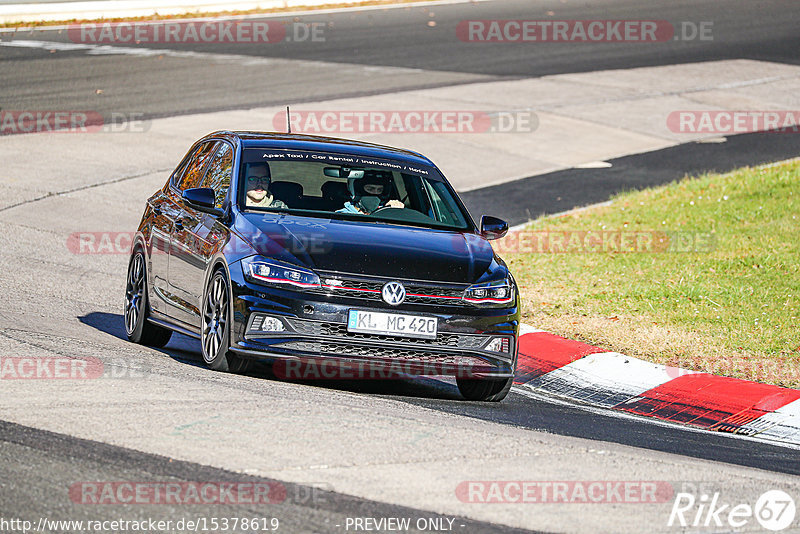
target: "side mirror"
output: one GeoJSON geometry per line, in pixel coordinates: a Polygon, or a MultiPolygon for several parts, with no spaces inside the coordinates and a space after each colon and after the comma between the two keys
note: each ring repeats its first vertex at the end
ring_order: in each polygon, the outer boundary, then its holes
{"type": "Polygon", "coordinates": [[[508,223],[498,218],[486,215],[481,217],[480,234],[488,240],[492,240],[501,238],[508,232],[508,223]]]}
{"type": "Polygon", "coordinates": [[[214,190],[210,188],[191,188],[183,191],[182,196],[183,200],[191,207],[199,211],[211,214],[219,217],[224,214],[223,210],[216,208],[215,205],[216,200],[214,190]]]}

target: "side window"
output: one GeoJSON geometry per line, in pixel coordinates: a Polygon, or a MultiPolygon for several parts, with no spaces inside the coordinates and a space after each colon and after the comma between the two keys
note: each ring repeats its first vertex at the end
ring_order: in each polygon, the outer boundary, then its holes
{"type": "Polygon", "coordinates": [[[187,167],[192,159],[191,155],[187,155],[173,173],[170,178],[170,184],[174,187],[178,187],[178,183],[185,172],[187,167]]]}
{"type": "Polygon", "coordinates": [[[447,191],[445,184],[442,182],[427,182],[437,213],[440,217],[439,222],[443,222],[450,225],[463,227],[467,225],[463,215],[453,209],[455,206],[442,200],[442,198],[450,196],[447,191]]]}
{"type": "Polygon", "coordinates": [[[215,192],[215,204],[217,208],[222,208],[231,182],[233,153],[231,147],[228,143],[222,142],[219,147],[210,163],[204,179],[199,187],[212,188],[215,192]]]}
{"type": "Polygon", "coordinates": [[[438,222],[448,222],[443,219],[442,211],[443,203],[441,199],[437,193],[433,188],[429,182],[423,180],[424,187],[428,197],[429,202],[432,208],[433,214],[433,218],[438,222]]]}
{"type": "Polygon", "coordinates": [[[445,187],[443,183],[439,182],[430,182],[424,179],[423,183],[431,205],[434,219],[438,222],[456,226],[463,226],[466,224],[462,216],[450,209],[447,203],[442,200],[442,194],[445,187]]]}
{"type": "Polygon", "coordinates": [[[210,159],[219,143],[218,141],[210,141],[200,145],[192,155],[187,164],[185,169],[182,173],[176,172],[173,183],[180,191],[191,188],[199,187],[207,162],[210,159]]]}

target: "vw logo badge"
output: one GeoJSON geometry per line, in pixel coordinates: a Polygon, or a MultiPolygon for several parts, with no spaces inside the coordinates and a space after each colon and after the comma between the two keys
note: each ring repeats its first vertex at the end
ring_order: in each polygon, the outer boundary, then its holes
{"type": "Polygon", "coordinates": [[[382,298],[387,303],[394,306],[398,305],[404,302],[406,295],[406,291],[403,285],[399,282],[392,281],[385,284],[382,289],[382,298]]]}

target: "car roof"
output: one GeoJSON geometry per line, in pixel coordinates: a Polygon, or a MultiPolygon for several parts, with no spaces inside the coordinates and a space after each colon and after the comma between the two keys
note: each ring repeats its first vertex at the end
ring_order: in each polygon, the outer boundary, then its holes
{"type": "Polygon", "coordinates": [[[300,134],[292,134],[273,132],[235,131],[218,131],[205,137],[227,138],[230,140],[239,139],[243,148],[269,148],[303,150],[330,152],[400,160],[409,163],[436,167],[431,160],[419,153],[413,151],[355,140],[300,134]]]}

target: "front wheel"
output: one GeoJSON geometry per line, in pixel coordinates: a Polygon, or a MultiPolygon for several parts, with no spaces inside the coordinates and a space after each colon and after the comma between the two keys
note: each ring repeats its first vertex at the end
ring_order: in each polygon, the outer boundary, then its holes
{"type": "Polygon", "coordinates": [[[172,331],[146,321],[149,310],[147,288],[146,264],[143,252],[138,248],[130,258],[126,286],[124,314],[125,328],[128,339],[133,342],[154,347],[164,347],[171,337],[172,331]]]}
{"type": "Polygon", "coordinates": [[[465,399],[472,401],[480,401],[497,402],[503,400],[507,395],[513,383],[513,377],[506,379],[486,379],[464,378],[458,377],[456,380],[459,391],[465,399]]]}
{"type": "Polygon", "coordinates": [[[245,372],[250,366],[250,360],[240,358],[229,351],[230,338],[229,315],[230,289],[226,274],[220,268],[212,277],[206,290],[203,308],[203,320],[201,334],[201,340],[203,359],[210,368],[218,371],[240,373],[245,372]]]}

